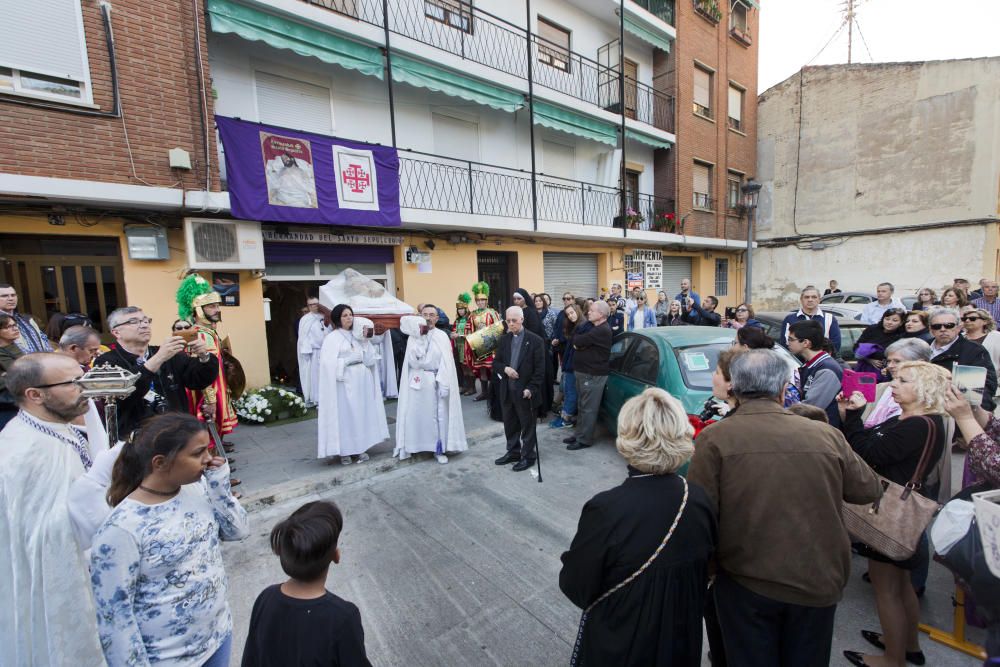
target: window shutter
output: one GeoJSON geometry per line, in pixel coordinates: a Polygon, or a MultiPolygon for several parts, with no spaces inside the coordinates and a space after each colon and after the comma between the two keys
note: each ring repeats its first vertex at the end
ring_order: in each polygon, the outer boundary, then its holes
{"type": "Polygon", "coordinates": [[[539,17],[538,22],[538,33],[541,37],[554,45],[568,50],[570,45],[570,36],[569,32],[539,17]]]}
{"type": "Polygon", "coordinates": [[[323,134],[331,135],[333,128],[330,89],[320,86],[260,71],[255,72],[258,114],[260,122],[267,124],[323,134]]]}
{"type": "Polygon", "coordinates": [[[546,175],[572,179],[576,179],[575,147],[543,140],[542,145],[542,151],[543,159],[542,170],[546,175]]]}
{"type": "Polygon", "coordinates": [[[710,186],[710,167],[699,163],[695,163],[693,171],[693,189],[695,193],[707,195],[711,195],[710,186]]]}
{"type": "Polygon", "coordinates": [[[544,287],[546,292],[552,296],[554,300],[561,298],[562,294],[568,291],[579,297],[595,297],[599,296],[598,275],[598,263],[596,254],[572,253],[561,253],[543,252],[544,287]]]}
{"type": "Polygon", "coordinates": [[[743,92],[739,89],[731,86],[729,87],[728,102],[728,116],[738,121],[742,120],[741,114],[742,110],[743,92]]]}
{"type": "Polygon", "coordinates": [[[694,103],[707,108],[711,107],[710,101],[711,74],[695,66],[694,73],[694,103]]]}
{"type": "Polygon", "coordinates": [[[477,123],[451,117],[447,115],[432,113],[435,151],[438,155],[477,162],[480,158],[479,127],[477,123]]]}
{"type": "Polygon", "coordinates": [[[86,80],[86,69],[85,46],[81,25],[80,0],[47,0],[43,1],[9,0],[0,4],[3,11],[3,37],[0,41],[0,66],[81,82],[86,80]]]}

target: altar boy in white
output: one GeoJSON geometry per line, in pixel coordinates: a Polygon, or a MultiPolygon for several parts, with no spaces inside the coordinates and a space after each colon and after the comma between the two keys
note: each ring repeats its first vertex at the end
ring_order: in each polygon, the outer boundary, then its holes
{"type": "Polygon", "coordinates": [[[409,336],[400,381],[396,429],[396,447],[393,454],[402,460],[417,452],[433,452],[439,463],[448,464],[447,453],[457,453],[468,449],[463,420],[459,384],[449,337],[446,333],[435,327],[438,317],[437,308],[427,304],[421,312],[422,317],[404,315],[400,322],[401,331],[409,336]]]}
{"type": "Polygon", "coordinates": [[[373,446],[389,438],[389,433],[380,384],[375,369],[380,357],[371,342],[374,331],[373,323],[365,318],[355,318],[351,307],[340,304],[332,309],[331,319],[333,331],[325,337],[320,353],[320,367],[318,401],[318,458],[339,456],[342,464],[351,464],[351,456],[358,455],[358,462],[368,461],[369,455],[365,452],[373,446]]]}

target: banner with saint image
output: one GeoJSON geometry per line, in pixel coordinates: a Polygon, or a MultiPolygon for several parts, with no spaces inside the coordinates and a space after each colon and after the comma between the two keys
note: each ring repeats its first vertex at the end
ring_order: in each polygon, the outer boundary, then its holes
{"type": "Polygon", "coordinates": [[[231,211],[235,217],[252,220],[364,226],[397,226],[401,225],[399,202],[399,161],[396,149],[218,116],[216,121],[225,154],[227,179],[231,211]]]}

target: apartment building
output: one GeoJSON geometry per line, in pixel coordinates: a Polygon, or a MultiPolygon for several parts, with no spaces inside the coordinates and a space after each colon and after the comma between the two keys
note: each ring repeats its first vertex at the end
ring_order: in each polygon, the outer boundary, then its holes
{"type": "MultiPolygon", "coordinates": [[[[481,278],[493,284],[495,306],[506,305],[514,288],[595,295],[614,280],[673,293],[680,279],[691,275],[699,289],[733,304],[739,293],[742,247],[738,218],[714,204],[729,175],[753,171],[731,157],[753,131],[752,95],[734,117],[723,81],[754,90],[757,82],[738,68],[756,69],[754,3],[738,0],[715,24],[706,19],[702,0],[665,1],[545,0],[205,0],[156,4],[60,0],[62,28],[80,47],[73,76],[80,86],[57,100],[40,94],[29,73],[51,76],[54,70],[23,65],[15,48],[0,47],[0,109],[15,115],[0,131],[29,140],[22,150],[0,156],[0,199],[11,204],[0,230],[0,253],[30,257],[34,263],[6,261],[3,274],[31,299],[25,307],[42,318],[51,310],[107,311],[113,303],[153,303],[158,335],[166,335],[176,275],[188,265],[239,285],[239,296],[223,317],[255,383],[290,370],[286,352],[292,324],[306,293],[349,265],[377,279],[407,302],[434,302],[450,310],[456,295],[481,278]],[[397,149],[401,227],[389,229],[285,224],[267,220],[232,220],[224,146],[210,126],[214,115],[397,149]],[[117,292],[102,301],[87,265],[38,263],[48,237],[65,235],[74,248],[84,239],[114,241],[95,256],[113,258],[117,292]],[[708,107],[691,116],[696,62],[715,71],[708,107]],[[709,187],[696,181],[695,160],[712,165],[709,187]],[[256,343],[241,351],[240,338],[256,343]],[[268,354],[257,344],[266,334],[268,354]]],[[[48,24],[28,12],[17,18],[26,36],[45,34],[48,24]]]]}

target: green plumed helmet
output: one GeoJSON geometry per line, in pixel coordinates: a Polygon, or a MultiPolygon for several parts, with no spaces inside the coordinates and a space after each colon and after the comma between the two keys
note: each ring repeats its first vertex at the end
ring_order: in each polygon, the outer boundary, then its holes
{"type": "Polygon", "coordinates": [[[481,297],[489,298],[490,293],[490,288],[488,284],[484,281],[480,281],[475,283],[472,287],[472,292],[473,296],[477,299],[481,297]]]}

